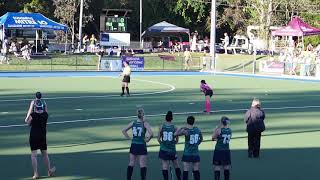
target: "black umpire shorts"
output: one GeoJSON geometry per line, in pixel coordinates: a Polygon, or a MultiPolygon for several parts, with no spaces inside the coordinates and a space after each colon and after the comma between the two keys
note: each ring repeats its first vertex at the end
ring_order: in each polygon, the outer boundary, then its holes
{"type": "Polygon", "coordinates": [[[126,83],[130,83],[130,76],[124,76],[122,82],[126,83]]]}

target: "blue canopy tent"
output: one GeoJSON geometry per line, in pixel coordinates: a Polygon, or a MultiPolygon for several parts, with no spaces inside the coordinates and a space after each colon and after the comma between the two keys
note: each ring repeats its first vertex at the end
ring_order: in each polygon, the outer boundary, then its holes
{"type": "Polygon", "coordinates": [[[149,36],[168,36],[173,35],[180,36],[184,34],[188,34],[189,36],[190,32],[189,29],[183,28],[167,22],[166,21],[162,21],[162,22],[156,24],[150,27],[145,31],[141,34],[146,37],[149,36]]]}
{"type": "Polygon", "coordinates": [[[68,27],[65,25],[56,22],[47,18],[43,15],[39,13],[23,13],[7,12],[6,14],[0,17],[0,25],[2,28],[2,34],[1,39],[3,40],[5,36],[4,32],[5,32],[6,29],[29,29],[36,30],[36,43],[37,43],[38,35],[38,30],[49,30],[64,31],[66,35],[66,44],[67,42],[67,35],[68,27]]]}
{"type": "Polygon", "coordinates": [[[185,28],[183,28],[167,22],[166,21],[162,21],[162,22],[155,24],[142,33],[142,37],[144,38],[149,37],[177,37],[181,40],[179,41],[182,42],[182,36],[184,35],[188,35],[188,40],[190,37],[190,30],[185,28]]]}

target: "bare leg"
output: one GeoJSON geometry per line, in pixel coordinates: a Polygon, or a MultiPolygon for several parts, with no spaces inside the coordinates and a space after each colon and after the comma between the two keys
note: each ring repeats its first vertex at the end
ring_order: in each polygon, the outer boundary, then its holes
{"type": "Polygon", "coordinates": [[[137,158],[136,156],[130,153],[129,158],[129,164],[127,168],[127,180],[131,180],[134,166],[137,158]]]}
{"type": "Polygon", "coordinates": [[[43,150],[41,151],[43,158],[43,160],[47,168],[48,174],[48,176],[53,176],[55,171],[55,167],[53,167],[51,168],[50,160],[48,155],[47,150],[43,150]]]}
{"type": "Polygon", "coordinates": [[[33,151],[32,151],[31,155],[31,159],[33,168],[34,174],[32,178],[35,179],[39,177],[37,166],[37,150],[33,151]]]}
{"type": "Polygon", "coordinates": [[[147,168],[147,157],[146,155],[142,155],[139,157],[140,165],[140,170],[141,176],[141,180],[146,180],[147,168]]]}

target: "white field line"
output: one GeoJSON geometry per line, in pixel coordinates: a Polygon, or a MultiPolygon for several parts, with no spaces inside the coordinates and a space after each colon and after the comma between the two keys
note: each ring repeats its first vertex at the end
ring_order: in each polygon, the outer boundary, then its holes
{"type": "MultiPolygon", "coordinates": [[[[76,120],[62,121],[58,121],[48,122],[47,125],[60,124],[74,123],[85,122],[98,121],[115,120],[123,119],[136,118],[136,116],[121,116],[119,117],[112,117],[98,118],[86,119],[76,120]]],[[[299,107],[278,107],[268,108],[264,108],[264,110],[275,110],[294,109],[303,109],[316,108],[320,108],[320,106],[301,106],[299,107]]],[[[212,113],[225,112],[238,112],[245,111],[248,109],[232,109],[228,110],[221,110],[211,111],[212,113]]],[[[27,126],[27,124],[18,124],[14,125],[6,125],[0,126],[0,128],[4,128],[21,127],[27,126]]],[[[199,112],[184,112],[174,113],[174,115],[178,115],[195,114],[200,114],[204,113],[201,111],[197,111],[199,112]]],[[[146,115],[146,117],[152,117],[165,116],[165,114],[155,114],[151,115],[146,115]]]]}
{"type": "MultiPolygon", "coordinates": [[[[174,85],[158,82],[146,80],[136,79],[135,80],[139,81],[146,82],[154,84],[158,84],[166,86],[170,88],[171,89],[166,90],[153,92],[143,93],[134,93],[130,95],[132,96],[140,96],[149,95],[160,94],[170,92],[175,90],[175,86],[172,86],[174,85]]],[[[44,100],[51,100],[66,99],[70,99],[95,98],[100,98],[115,97],[119,97],[120,99],[120,95],[102,95],[100,96],[78,96],[60,97],[52,97],[44,98],[44,100]]],[[[7,100],[0,100],[0,102],[14,102],[25,101],[34,100],[32,99],[13,99],[9,100],[9,99],[7,100]]],[[[109,78],[114,78],[112,77],[111,77],[109,78]]]]}

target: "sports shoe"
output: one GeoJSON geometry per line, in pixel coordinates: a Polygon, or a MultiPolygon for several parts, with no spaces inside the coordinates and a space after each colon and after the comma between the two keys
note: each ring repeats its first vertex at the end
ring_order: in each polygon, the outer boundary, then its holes
{"type": "Polygon", "coordinates": [[[53,177],[56,170],[56,167],[52,167],[48,172],[48,177],[53,177]]]}
{"type": "Polygon", "coordinates": [[[121,95],[121,97],[124,96],[124,93],[121,93],[120,97],[121,95]]]}
{"type": "Polygon", "coordinates": [[[39,175],[35,175],[31,178],[34,180],[35,179],[39,179],[40,178],[39,175]]]}

